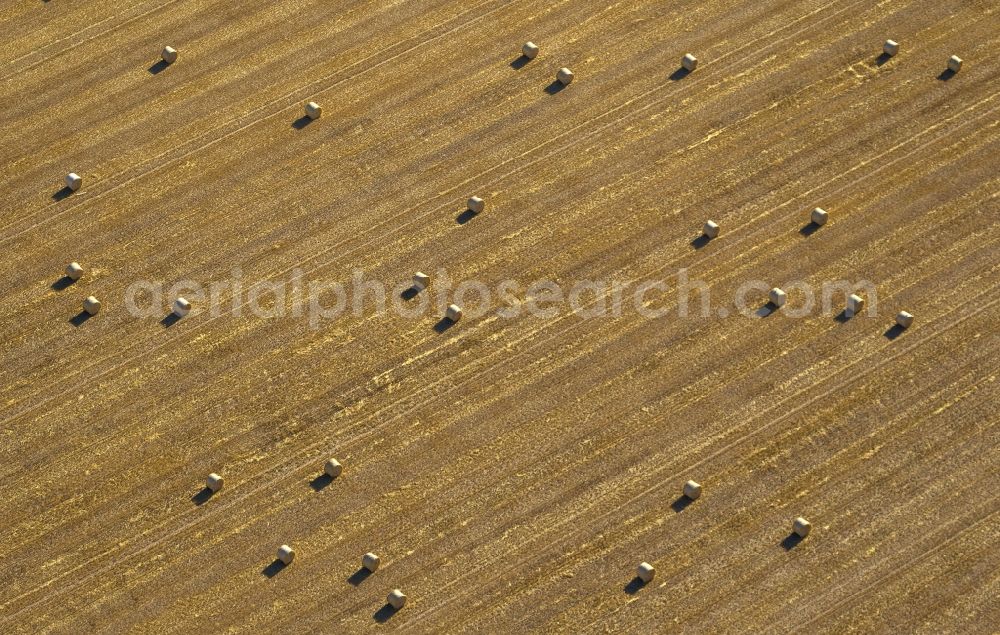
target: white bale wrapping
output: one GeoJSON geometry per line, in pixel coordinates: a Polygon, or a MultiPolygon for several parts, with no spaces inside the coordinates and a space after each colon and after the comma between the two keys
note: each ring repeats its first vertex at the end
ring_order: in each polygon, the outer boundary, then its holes
{"type": "Polygon", "coordinates": [[[786,302],[787,298],[786,294],[782,289],[778,288],[772,288],[769,293],[769,301],[774,305],[778,307],[784,306],[786,302]]]}
{"type": "Polygon", "coordinates": [[[277,560],[286,565],[290,565],[293,561],[295,557],[295,552],[289,545],[281,545],[277,551],[277,560]]]}
{"type": "Polygon", "coordinates": [[[414,273],[412,287],[418,291],[422,291],[428,288],[431,282],[430,276],[421,272],[414,273]]]}
{"type": "Polygon", "coordinates": [[[798,517],[793,522],[793,532],[801,538],[808,536],[811,530],[811,523],[802,517],[798,517]]]}
{"type": "Polygon", "coordinates": [[[692,500],[697,500],[701,494],[701,485],[693,480],[688,480],[683,487],[683,494],[688,498],[692,500]]]}
{"type": "Polygon", "coordinates": [[[698,61],[696,57],[689,53],[683,56],[682,61],[682,66],[685,70],[689,71],[694,71],[697,67],[698,61]]]}
{"type": "Polygon", "coordinates": [[[474,196],[469,198],[467,202],[467,206],[468,210],[476,214],[479,214],[483,212],[485,208],[485,203],[483,199],[477,196],[474,196]]]}
{"type": "Polygon", "coordinates": [[[863,298],[855,294],[851,294],[847,299],[847,302],[845,312],[848,317],[852,317],[857,314],[863,309],[865,301],[863,298]]]}
{"type": "Polygon", "coordinates": [[[208,475],[206,482],[206,487],[214,493],[222,489],[224,482],[223,477],[215,473],[213,473],[208,475]]]}
{"type": "Polygon", "coordinates": [[[83,180],[82,177],[75,173],[70,173],[65,177],[66,186],[72,191],[78,191],[82,185],[83,180]]]}
{"type": "Polygon", "coordinates": [[[83,309],[90,315],[96,315],[100,311],[101,305],[100,301],[93,296],[90,296],[84,300],[83,305],[83,309]]]}
{"type": "Polygon", "coordinates": [[[818,207],[813,209],[811,213],[811,220],[814,224],[822,226],[826,224],[829,216],[828,212],[821,208],[818,207]]]}
{"type": "Polygon", "coordinates": [[[387,597],[387,603],[393,608],[397,610],[401,609],[406,603],[407,597],[400,589],[395,589],[389,593],[387,597]]]}
{"type": "Polygon", "coordinates": [[[902,311],[896,315],[896,322],[900,327],[904,328],[909,328],[912,324],[914,319],[913,315],[905,311],[902,311]]]}
{"type": "Polygon", "coordinates": [[[170,46],[166,46],[161,52],[161,56],[162,60],[168,64],[172,64],[177,60],[178,54],[177,50],[170,46]]]}
{"type": "Polygon", "coordinates": [[[655,568],[650,564],[646,562],[641,562],[637,568],[637,577],[644,583],[649,583],[655,578],[655,568]]]}
{"type": "Polygon", "coordinates": [[[82,275],[84,271],[82,267],[76,262],[71,262],[66,268],[65,272],[67,277],[75,281],[79,279],[82,275]]]}
{"type": "Polygon", "coordinates": [[[305,106],[305,113],[308,118],[312,120],[315,120],[321,117],[322,111],[322,107],[315,102],[308,102],[305,106]]]}
{"type": "Polygon", "coordinates": [[[718,224],[711,220],[708,220],[703,227],[703,233],[707,238],[712,239],[716,238],[719,234],[720,228],[718,224]]]}
{"type": "Polygon", "coordinates": [[[522,52],[524,56],[530,59],[534,59],[538,55],[539,51],[539,46],[532,42],[526,42],[522,47],[522,52]]]}
{"type": "Polygon", "coordinates": [[[329,458],[324,465],[324,473],[331,478],[336,478],[340,476],[343,470],[343,466],[335,458],[329,458]]]}
{"type": "Polygon", "coordinates": [[[889,39],[885,41],[883,48],[884,54],[890,56],[894,56],[898,54],[899,50],[899,45],[895,40],[889,39]]]}
{"type": "Polygon", "coordinates": [[[175,300],[172,309],[173,314],[178,317],[184,317],[191,311],[191,303],[181,296],[175,300]]]}
{"type": "Polygon", "coordinates": [[[954,73],[958,73],[961,69],[963,64],[963,60],[958,56],[952,55],[948,61],[948,69],[954,73]]]}

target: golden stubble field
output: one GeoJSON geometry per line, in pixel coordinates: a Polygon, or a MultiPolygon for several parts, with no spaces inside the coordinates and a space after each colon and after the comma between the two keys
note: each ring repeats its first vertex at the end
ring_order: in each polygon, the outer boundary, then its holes
{"type": "MultiPolygon", "coordinates": [[[[354,632],[377,628],[424,632],[995,632],[1000,626],[998,391],[1000,120],[997,7],[991,1],[770,1],[753,3],[455,1],[74,2],[53,0],[0,5],[0,267],[1,453],[0,631],[9,632],[354,632]],[[562,302],[545,315],[470,315],[444,329],[437,308],[418,318],[365,309],[312,325],[305,318],[250,315],[232,287],[219,315],[200,305],[180,321],[167,319],[170,297],[145,318],[126,311],[127,290],[138,281],[241,282],[247,288],[287,279],[404,282],[419,270],[494,287],[505,281],[702,282],[712,296],[708,315],[679,317],[680,293],[648,294],[663,318],[639,314],[585,319],[562,302]],[[819,285],[828,280],[871,281],[879,310],[846,320],[834,313],[756,315],[767,289],[750,292],[751,316],[739,315],[733,302],[749,282],[819,285]],[[297,550],[295,563],[275,573],[275,549],[286,542],[297,550]],[[812,534],[797,544],[787,538],[797,515],[812,521],[812,534]],[[226,487],[207,499],[200,492],[209,472],[223,473],[226,487]],[[382,606],[394,587],[407,593],[408,604],[395,614],[382,606]],[[642,587],[632,580],[641,561],[656,565],[656,579],[642,587]],[[91,294],[102,300],[101,313],[81,320],[81,301],[91,294]],[[483,196],[488,209],[471,219],[462,211],[469,196],[483,196]],[[356,575],[368,550],[383,559],[374,575],[356,575]],[[329,456],[345,466],[336,480],[318,479],[329,456]],[[572,68],[576,81],[561,90],[552,82],[559,67],[572,68]],[[309,100],[323,105],[323,117],[307,124],[301,108],[309,100]],[[705,488],[697,502],[679,498],[688,478],[705,488]],[[830,223],[808,230],[809,211],[828,209],[830,223]],[[708,218],[723,228],[713,241],[696,240],[708,218]],[[75,284],[59,280],[72,260],[86,269],[75,284]],[[905,332],[890,329],[901,309],[917,316],[905,332]],[[79,192],[60,191],[70,171],[85,177],[79,192]],[[537,59],[517,61],[528,39],[541,45],[537,59]],[[181,52],[174,65],[156,64],[168,43],[181,52]],[[878,58],[887,37],[902,44],[897,57],[878,58]],[[699,57],[697,71],[676,73],[687,51],[699,57]],[[960,73],[942,77],[950,54],[965,59],[960,73]]],[[[511,295],[525,305],[534,297],[523,287],[511,295]]],[[[791,289],[788,310],[803,302],[791,289]]]]}

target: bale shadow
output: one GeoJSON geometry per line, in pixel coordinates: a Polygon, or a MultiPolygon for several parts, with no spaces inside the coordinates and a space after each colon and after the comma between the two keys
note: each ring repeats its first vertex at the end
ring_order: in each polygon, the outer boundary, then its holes
{"type": "Polygon", "coordinates": [[[164,317],[160,322],[166,329],[177,323],[181,318],[175,313],[171,312],[164,317]]]}
{"type": "Polygon", "coordinates": [[[442,317],[439,321],[433,328],[436,333],[442,334],[454,326],[455,322],[447,317],[442,317]]]}
{"type": "Polygon", "coordinates": [[[956,72],[950,69],[945,69],[942,73],[937,76],[937,79],[941,81],[947,81],[956,75],[956,72]]]}
{"type": "Polygon", "coordinates": [[[456,222],[461,225],[465,224],[472,220],[477,214],[473,210],[467,209],[456,217],[456,222]]]}
{"type": "Polygon", "coordinates": [[[800,227],[799,233],[804,236],[808,237],[812,235],[819,230],[821,226],[813,221],[810,222],[801,228],[800,227]]]}
{"type": "Polygon", "coordinates": [[[784,550],[789,551],[796,547],[800,543],[802,542],[803,538],[794,532],[785,537],[780,543],[780,545],[784,550]]]}
{"type": "Polygon", "coordinates": [[[672,73],[668,78],[672,81],[678,81],[686,77],[691,74],[691,71],[683,67],[680,67],[672,73]]]}
{"type": "Polygon", "coordinates": [[[391,605],[387,603],[373,614],[373,619],[379,623],[385,623],[399,611],[391,605]]]}
{"type": "Polygon", "coordinates": [[[74,284],[76,281],[68,276],[63,276],[54,282],[50,285],[53,290],[60,291],[65,289],[74,284]]]}
{"type": "Polygon", "coordinates": [[[51,198],[56,201],[60,201],[65,199],[73,194],[73,190],[69,186],[65,186],[53,194],[51,198]]]}
{"type": "Polygon", "coordinates": [[[703,233],[689,243],[695,250],[701,249],[710,243],[712,239],[708,236],[703,233]]]}
{"type": "Polygon", "coordinates": [[[265,567],[262,571],[262,575],[268,578],[272,578],[285,569],[288,566],[279,559],[275,559],[274,561],[265,567]]]}
{"type": "Polygon", "coordinates": [[[310,486],[313,490],[318,492],[321,491],[331,484],[334,479],[327,474],[323,473],[315,478],[310,482],[310,486]]]}
{"type": "Polygon", "coordinates": [[[191,497],[191,501],[197,506],[201,506],[213,497],[214,493],[210,488],[206,487],[191,497]]]}
{"type": "Polygon", "coordinates": [[[887,330],[882,334],[890,341],[894,340],[900,336],[906,329],[898,324],[895,324],[887,330]]]}
{"type": "Polygon", "coordinates": [[[677,513],[679,513],[683,511],[692,504],[694,500],[685,495],[682,495],[674,501],[671,505],[671,509],[677,513]]]}
{"type": "Polygon", "coordinates": [[[877,67],[880,67],[887,63],[892,57],[892,56],[884,52],[876,58],[874,62],[877,67]]]}
{"type": "Polygon", "coordinates": [[[555,95],[559,93],[565,89],[566,85],[561,82],[558,79],[554,81],[543,90],[550,95],[555,95]]]}
{"type": "Polygon", "coordinates": [[[419,291],[416,287],[412,286],[400,293],[400,297],[404,300],[407,301],[411,300],[418,295],[419,291]]]}
{"type": "Polygon", "coordinates": [[[70,319],[69,322],[75,327],[80,327],[88,320],[92,317],[87,311],[83,310],[78,314],[70,319]]]}
{"type": "Polygon", "coordinates": [[[847,310],[845,309],[838,314],[832,319],[841,324],[845,323],[850,320],[852,316],[848,314],[847,310]]]}
{"type": "Polygon", "coordinates": [[[353,586],[357,587],[372,575],[372,572],[364,567],[361,567],[348,578],[347,577],[347,582],[353,586]]]}
{"type": "Polygon", "coordinates": [[[756,316],[760,318],[766,318],[772,315],[777,312],[780,307],[770,301],[768,301],[754,312],[756,316]]]}
{"type": "Polygon", "coordinates": [[[301,130],[314,121],[308,115],[304,115],[292,122],[291,126],[297,130],[301,130]]]}
{"type": "Polygon", "coordinates": [[[153,75],[157,75],[167,69],[170,65],[166,61],[161,59],[148,68],[148,72],[153,75]]]}
{"type": "Polygon", "coordinates": [[[638,593],[646,584],[640,577],[636,576],[623,587],[624,592],[629,595],[634,595],[638,593]]]}
{"type": "Polygon", "coordinates": [[[519,70],[526,66],[532,59],[525,55],[521,55],[510,63],[511,67],[516,70],[519,70]]]}

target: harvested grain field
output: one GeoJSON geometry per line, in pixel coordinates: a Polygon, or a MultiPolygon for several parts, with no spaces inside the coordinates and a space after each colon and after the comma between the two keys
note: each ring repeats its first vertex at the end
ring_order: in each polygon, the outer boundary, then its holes
{"type": "Polygon", "coordinates": [[[357,632],[376,628],[424,632],[996,632],[1000,627],[1000,387],[1000,221],[1000,20],[995,2],[766,0],[760,3],[557,0],[211,2],[207,0],[50,2],[0,4],[0,161],[4,194],[0,201],[1,514],[0,629],[4,632],[357,632]],[[841,312],[852,292],[866,303],[857,315],[841,312]],[[688,479],[702,485],[697,501],[681,495],[688,479]],[[786,305],[767,304],[771,287],[785,290],[786,305]],[[805,538],[791,533],[797,516],[812,524],[805,538]],[[648,583],[635,578],[642,561],[656,568],[648,583]],[[462,319],[443,318],[453,302],[462,319]]]}

